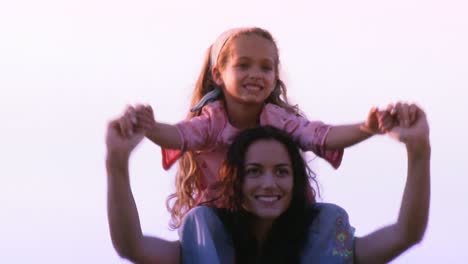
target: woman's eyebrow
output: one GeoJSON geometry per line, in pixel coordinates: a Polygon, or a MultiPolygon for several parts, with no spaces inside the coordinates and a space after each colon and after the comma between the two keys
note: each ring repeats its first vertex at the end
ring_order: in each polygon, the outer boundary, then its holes
{"type": "Polygon", "coordinates": [[[253,162],[249,162],[251,163],[246,163],[245,166],[261,166],[261,164],[259,163],[253,162]]]}

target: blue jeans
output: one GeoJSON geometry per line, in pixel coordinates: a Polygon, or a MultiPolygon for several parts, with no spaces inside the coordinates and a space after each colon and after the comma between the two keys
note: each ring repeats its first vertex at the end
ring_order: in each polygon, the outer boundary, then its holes
{"type": "Polygon", "coordinates": [[[231,240],[228,234],[219,218],[216,214],[213,209],[205,206],[200,206],[193,208],[185,215],[181,226],[178,231],[181,245],[182,264],[200,264],[204,263],[215,264],[234,264],[234,252],[231,240]]]}

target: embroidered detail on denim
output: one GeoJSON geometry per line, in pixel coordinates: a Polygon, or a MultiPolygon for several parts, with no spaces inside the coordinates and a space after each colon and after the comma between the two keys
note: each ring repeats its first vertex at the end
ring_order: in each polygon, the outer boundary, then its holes
{"type": "Polygon", "coordinates": [[[336,228],[335,234],[335,238],[333,241],[333,246],[332,255],[335,256],[339,256],[345,258],[347,258],[352,257],[353,253],[352,248],[351,250],[350,245],[352,245],[352,235],[350,231],[349,227],[346,226],[346,222],[343,216],[341,215],[339,216],[338,216],[335,222],[336,228]]]}

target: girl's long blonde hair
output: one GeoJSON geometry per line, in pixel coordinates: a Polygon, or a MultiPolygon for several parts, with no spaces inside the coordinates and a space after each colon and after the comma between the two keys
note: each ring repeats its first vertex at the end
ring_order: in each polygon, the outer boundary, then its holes
{"type": "MultiPolygon", "coordinates": [[[[170,227],[174,229],[180,226],[182,218],[189,210],[197,205],[198,199],[202,194],[203,190],[201,184],[200,178],[202,173],[198,167],[192,151],[186,151],[179,160],[179,169],[176,175],[175,192],[168,197],[166,201],[166,205],[171,215],[170,227]]],[[[237,31],[227,40],[219,55],[217,64],[216,65],[220,71],[224,70],[229,57],[230,43],[235,37],[242,35],[257,35],[271,41],[275,48],[276,52],[275,64],[276,85],[273,91],[266,101],[284,108],[294,113],[298,113],[298,108],[288,102],[286,86],[279,77],[279,68],[280,64],[278,48],[275,41],[270,33],[266,30],[255,27],[253,28],[247,28],[237,31]]],[[[195,86],[191,101],[190,108],[197,104],[204,95],[217,87],[211,75],[210,55],[212,46],[211,45],[205,56],[201,72],[195,86]]],[[[201,110],[194,112],[189,112],[187,119],[200,115],[201,110]]]]}

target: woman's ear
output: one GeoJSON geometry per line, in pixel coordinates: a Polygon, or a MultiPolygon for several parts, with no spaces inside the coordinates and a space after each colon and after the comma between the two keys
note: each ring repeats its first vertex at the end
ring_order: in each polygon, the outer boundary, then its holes
{"type": "Polygon", "coordinates": [[[216,84],[216,85],[221,87],[223,85],[223,81],[221,75],[221,74],[217,67],[213,67],[211,71],[211,73],[213,80],[216,84]]]}

